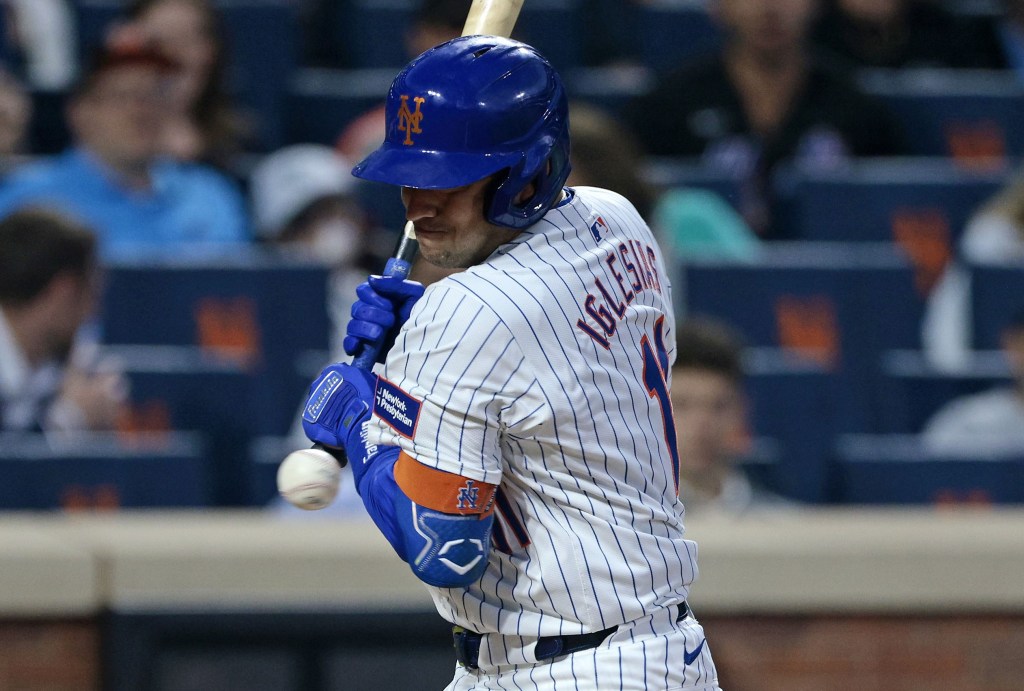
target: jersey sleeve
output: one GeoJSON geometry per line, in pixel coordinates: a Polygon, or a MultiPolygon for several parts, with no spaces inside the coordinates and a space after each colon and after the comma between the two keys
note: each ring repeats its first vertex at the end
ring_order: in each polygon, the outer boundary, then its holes
{"type": "Polygon", "coordinates": [[[516,394],[530,389],[530,371],[508,325],[479,297],[464,287],[443,282],[430,286],[413,311],[388,356],[375,394],[373,424],[370,433],[371,442],[396,445],[425,466],[493,485],[499,484],[503,473],[500,434],[516,394]]]}

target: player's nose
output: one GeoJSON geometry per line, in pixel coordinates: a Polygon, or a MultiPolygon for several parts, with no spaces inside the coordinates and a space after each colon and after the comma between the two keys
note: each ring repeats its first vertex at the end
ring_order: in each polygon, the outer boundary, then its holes
{"type": "Polygon", "coordinates": [[[407,220],[416,221],[437,216],[442,204],[443,197],[435,190],[427,190],[408,188],[403,188],[402,195],[406,210],[407,220]]]}

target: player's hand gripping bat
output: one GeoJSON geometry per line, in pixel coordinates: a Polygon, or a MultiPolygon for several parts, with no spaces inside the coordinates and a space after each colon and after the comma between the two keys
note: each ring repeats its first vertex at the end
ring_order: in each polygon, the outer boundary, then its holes
{"type": "MultiPolygon", "coordinates": [[[[519,16],[524,0],[473,0],[462,32],[462,36],[479,35],[488,35],[509,37],[519,16]]],[[[418,248],[413,223],[408,221],[394,256],[386,264],[383,275],[407,278],[418,248]]],[[[368,345],[355,355],[352,365],[361,369],[371,370],[378,354],[377,349],[368,345]]],[[[325,451],[335,457],[343,467],[347,462],[344,453],[316,444],[313,448],[325,451]]]]}

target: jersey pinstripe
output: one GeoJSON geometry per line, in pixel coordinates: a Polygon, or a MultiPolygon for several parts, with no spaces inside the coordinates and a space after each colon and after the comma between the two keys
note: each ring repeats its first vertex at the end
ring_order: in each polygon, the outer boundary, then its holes
{"type": "Polygon", "coordinates": [[[466,589],[429,588],[442,617],[477,632],[529,637],[595,631],[631,621],[683,600],[697,573],[695,544],[684,537],[670,408],[658,389],[666,387],[674,352],[674,325],[669,276],[655,238],[630,203],[614,192],[586,187],[572,190],[569,198],[479,265],[430,286],[414,308],[387,359],[381,376],[422,403],[414,434],[406,438],[374,416],[368,428],[372,443],[397,444],[422,464],[499,486],[493,544],[484,577],[466,589]]]}

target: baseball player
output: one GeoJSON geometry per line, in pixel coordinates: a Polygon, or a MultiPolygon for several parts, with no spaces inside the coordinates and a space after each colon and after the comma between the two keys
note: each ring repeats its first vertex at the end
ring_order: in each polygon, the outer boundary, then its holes
{"type": "Polygon", "coordinates": [[[448,689],[718,689],[716,670],[702,629],[687,608],[686,596],[697,573],[695,544],[684,537],[668,376],[675,351],[669,273],[651,232],[627,199],[605,189],[563,187],[569,171],[568,109],[562,81],[546,60],[528,45],[493,36],[457,37],[415,58],[394,80],[386,101],[386,142],[353,170],[356,176],[399,186],[409,220],[414,222],[423,261],[457,272],[427,287],[399,278],[372,277],[359,288],[345,348],[379,347],[400,326],[378,376],[344,364],[329,366],[313,384],[303,420],[310,439],[347,452],[363,503],[378,527],[429,590],[441,615],[452,623],[458,668],[448,689]]]}

